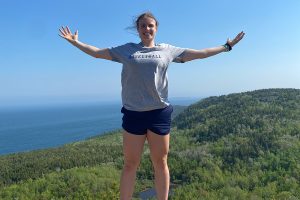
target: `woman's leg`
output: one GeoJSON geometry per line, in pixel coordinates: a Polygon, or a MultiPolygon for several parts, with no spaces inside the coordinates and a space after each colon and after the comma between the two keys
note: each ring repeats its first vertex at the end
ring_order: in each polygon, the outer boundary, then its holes
{"type": "Polygon", "coordinates": [[[149,130],[147,132],[147,139],[149,144],[150,152],[151,159],[154,167],[155,173],[155,186],[158,200],[167,200],[168,198],[169,187],[170,181],[169,171],[167,163],[167,159],[169,148],[169,134],[165,135],[159,135],[149,130]]]}
{"type": "Polygon", "coordinates": [[[122,172],[120,186],[120,199],[123,200],[131,200],[134,189],[135,182],[136,176],[136,172],[140,162],[142,151],[143,153],[143,148],[146,137],[146,135],[137,135],[131,134],[127,132],[124,129],[123,136],[123,146],[124,162],[124,166],[122,172]]]}

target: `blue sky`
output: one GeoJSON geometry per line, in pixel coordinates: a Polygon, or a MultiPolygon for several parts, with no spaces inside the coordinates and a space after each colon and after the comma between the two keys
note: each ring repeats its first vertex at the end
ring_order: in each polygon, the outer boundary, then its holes
{"type": "Polygon", "coordinates": [[[133,17],[145,11],[151,11],[158,19],[160,24],[156,39],[156,43],[167,43],[181,47],[198,49],[217,46],[225,43],[228,37],[232,38],[239,32],[243,30],[246,34],[244,38],[230,53],[224,53],[202,60],[197,60],[182,64],[170,64],[169,69],[169,97],[203,97],[255,90],[265,88],[300,88],[300,1],[296,0],[281,1],[277,0],[257,0],[247,1],[224,0],[220,1],[212,0],[201,1],[197,0],[186,1],[164,0],[143,1],[139,0],[125,1],[112,0],[108,1],[97,0],[93,1],[38,1],[32,0],[22,1],[11,0],[1,2],[0,13],[0,102],[1,106],[29,104],[95,101],[120,101],[121,86],[120,77],[122,66],[117,63],[90,57],[74,47],[58,36],[58,29],[63,25],[68,25],[72,31],[79,30],[79,41],[102,48],[115,46],[130,42],[139,42],[139,38],[125,29],[132,24],[133,17]]]}

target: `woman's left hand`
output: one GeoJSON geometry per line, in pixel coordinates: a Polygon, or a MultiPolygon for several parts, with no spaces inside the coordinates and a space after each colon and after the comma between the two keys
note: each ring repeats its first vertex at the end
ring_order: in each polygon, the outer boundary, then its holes
{"type": "Polygon", "coordinates": [[[241,32],[232,40],[231,41],[228,37],[227,42],[231,47],[232,47],[238,43],[243,37],[245,34],[243,31],[241,32]]]}

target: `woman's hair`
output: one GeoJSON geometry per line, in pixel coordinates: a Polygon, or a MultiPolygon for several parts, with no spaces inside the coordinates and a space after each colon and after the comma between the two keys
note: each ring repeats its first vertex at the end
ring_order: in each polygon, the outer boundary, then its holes
{"type": "Polygon", "coordinates": [[[139,15],[140,16],[135,16],[133,20],[132,26],[126,28],[126,30],[130,30],[130,32],[133,31],[135,35],[138,32],[136,32],[138,29],[139,25],[139,21],[144,18],[147,17],[154,19],[156,23],[156,27],[158,27],[159,23],[158,21],[151,12],[147,11],[148,12],[145,12],[139,15]]]}
{"type": "Polygon", "coordinates": [[[148,17],[154,19],[156,23],[156,27],[158,27],[158,23],[159,25],[158,21],[151,12],[147,11],[149,12],[146,12],[141,14],[137,17],[136,17],[135,21],[135,25],[134,25],[137,30],[139,26],[139,21],[144,18],[148,17]]]}

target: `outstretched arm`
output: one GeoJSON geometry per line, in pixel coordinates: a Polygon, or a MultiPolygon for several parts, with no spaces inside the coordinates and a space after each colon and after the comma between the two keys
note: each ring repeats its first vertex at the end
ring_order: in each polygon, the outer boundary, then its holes
{"type": "Polygon", "coordinates": [[[181,56],[181,62],[185,62],[197,59],[201,59],[216,55],[217,54],[228,51],[242,39],[245,34],[244,32],[240,32],[233,40],[227,39],[227,46],[225,45],[220,46],[216,47],[209,48],[198,50],[193,49],[189,49],[185,50],[183,54],[181,56]]]}
{"type": "Polygon", "coordinates": [[[96,58],[100,58],[110,60],[112,60],[112,56],[111,58],[108,48],[100,49],[96,47],[83,43],[78,40],[78,29],[73,35],[72,33],[68,27],[66,26],[65,28],[63,27],[60,29],[59,30],[61,34],[58,35],[65,39],[76,47],[78,48],[89,55],[94,57],[96,58]]]}

